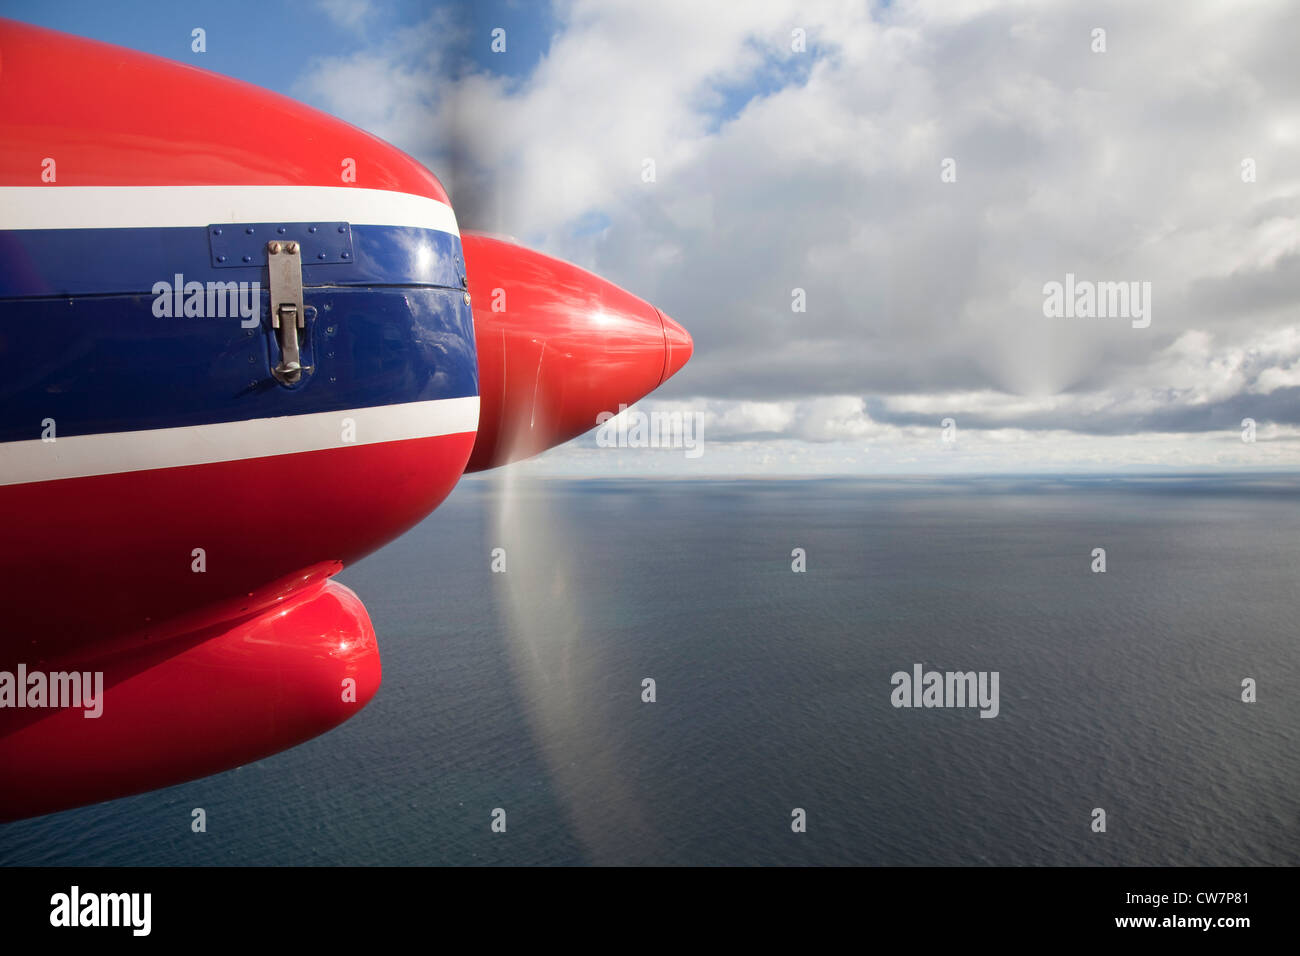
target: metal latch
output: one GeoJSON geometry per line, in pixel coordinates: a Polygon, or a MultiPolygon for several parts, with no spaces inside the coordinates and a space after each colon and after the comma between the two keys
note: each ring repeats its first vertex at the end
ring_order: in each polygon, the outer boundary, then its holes
{"type": "Polygon", "coordinates": [[[284,384],[297,383],[304,372],[310,372],[312,367],[301,367],[298,330],[305,329],[305,319],[302,286],[302,266],[300,244],[294,241],[269,241],[267,245],[272,328],[277,329],[282,359],[273,369],[273,375],[284,384]]]}

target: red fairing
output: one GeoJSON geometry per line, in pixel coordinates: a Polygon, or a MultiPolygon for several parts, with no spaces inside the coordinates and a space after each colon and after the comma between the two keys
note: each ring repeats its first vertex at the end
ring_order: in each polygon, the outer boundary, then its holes
{"type": "Polygon", "coordinates": [[[0,186],[40,186],[43,159],[55,158],[58,186],[139,185],[347,185],[404,192],[449,202],[436,177],[408,155],[360,129],[278,94],[202,69],[111,45],[9,20],[0,20],[0,118],[9,139],[0,150],[0,186]],[[343,179],[348,159],[354,164],[355,180],[343,179]]]}
{"type": "Polygon", "coordinates": [[[0,821],[35,815],[175,784],[259,759],[321,734],[359,711],[379,688],[381,670],[375,637],[365,609],[352,591],[328,579],[357,557],[385,543],[432,511],[454,487],[473,442],[473,432],[446,436],[187,467],[0,487],[0,507],[5,513],[40,515],[40,520],[12,524],[0,555],[0,582],[3,586],[3,667],[10,672],[103,672],[103,716],[87,719],[80,709],[0,708],[0,821]],[[288,512],[282,494],[285,474],[314,476],[298,486],[288,512]],[[204,573],[194,573],[189,540],[206,540],[204,573]],[[386,476],[382,495],[374,492],[376,475],[386,476]]]}
{"type": "Polygon", "coordinates": [[[8,821],[174,784],[244,764],[301,743],[343,722],[367,703],[380,685],[381,669],[374,632],[363,605],[352,591],[334,581],[317,580],[254,616],[224,629],[200,631],[161,647],[145,645],[101,663],[84,663],[82,674],[102,670],[102,696],[90,707],[7,711],[19,726],[0,736],[0,765],[8,768],[0,795],[0,821],[8,821]]]}
{"type": "MultiPolygon", "coordinates": [[[[0,486],[0,514],[38,516],[8,525],[0,553],[0,596],[4,597],[0,660],[56,669],[146,642],[166,641],[177,633],[222,623],[249,611],[260,593],[299,586],[302,570],[328,560],[346,566],[398,536],[436,508],[455,486],[474,440],[473,432],[192,466],[0,486]],[[203,548],[203,571],[196,574],[192,550],[203,548]]],[[[15,712],[0,708],[0,734],[15,712]]]]}
{"type": "Polygon", "coordinates": [[[483,470],[534,455],[596,427],[600,412],[618,413],[620,404],[631,404],[652,391],[682,367],[692,354],[692,339],[682,327],[648,303],[600,277],[578,267],[499,238],[466,232],[462,237],[474,318],[481,404],[478,436],[466,471],[483,470]]]}

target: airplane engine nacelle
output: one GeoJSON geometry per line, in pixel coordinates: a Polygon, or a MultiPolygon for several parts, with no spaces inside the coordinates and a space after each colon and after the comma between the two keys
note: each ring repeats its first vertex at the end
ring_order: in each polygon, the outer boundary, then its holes
{"type": "Polygon", "coordinates": [[[202,69],[0,18],[0,822],[46,813],[189,780],[267,756],[327,731],[360,710],[376,693],[382,676],[374,628],[358,597],[330,577],[422,520],[446,498],[463,473],[531,455],[589,430],[600,413],[641,398],[679,369],[691,353],[691,337],[653,307],[586,271],[498,239],[461,235],[448,197],[437,177],[394,146],[284,97],[202,69]]]}

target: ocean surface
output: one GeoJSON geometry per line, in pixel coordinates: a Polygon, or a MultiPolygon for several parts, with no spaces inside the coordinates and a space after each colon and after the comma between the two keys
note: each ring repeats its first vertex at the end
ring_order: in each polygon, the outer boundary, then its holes
{"type": "Polygon", "coordinates": [[[1106,479],[1030,478],[740,481],[546,480],[508,477],[468,480],[422,525],[340,576],[365,600],[380,639],[385,682],[371,705],[338,729],[285,753],[199,782],[0,827],[0,864],[725,864],[1298,865],[1300,858],[1300,479],[1294,477],[1106,479]],[[894,708],[890,675],[919,663],[927,670],[999,672],[999,715],[989,720],[971,708],[894,708]],[[190,832],[192,808],[207,810],[207,833],[190,832]],[[1245,677],[1257,680],[1257,703],[1241,701],[1245,677]],[[491,573],[492,549],[504,548],[506,573],[491,573]],[[806,550],[806,573],[792,572],[792,549],[806,550]],[[1094,548],[1106,549],[1106,573],[1092,572],[1094,548]],[[1106,832],[1092,832],[1094,807],[1106,811],[1106,832]],[[806,814],[806,833],[791,830],[796,807],[806,814]],[[642,702],[644,678],[654,679],[655,702],[642,702]],[[495,809],[505,811],[505,833],[492,832],[495,809]]]}

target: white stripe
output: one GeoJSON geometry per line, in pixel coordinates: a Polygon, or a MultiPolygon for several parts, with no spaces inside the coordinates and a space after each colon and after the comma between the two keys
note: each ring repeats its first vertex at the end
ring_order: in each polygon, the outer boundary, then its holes
{"type": "Polygon", "coordinates": [[[0,444],[0,485],[16,484],[233,461],[346,447],[351,443],[344,442],[344,418],[354,421],[355,446],[472,432],[478,430],[479,396],[447,399],[224,423],[79,436],[57,437],[55,441],[30,440],[0,444]]]}
{"type": "Polygon", "coordinates": [[[178,227],[201,226],[217,223],[282,222],[335,222],[427,228],[460,235],[451,206],[424,196],[366,188],[323,186],[26,186],[0,188],[0,230],[178,227]]]}

